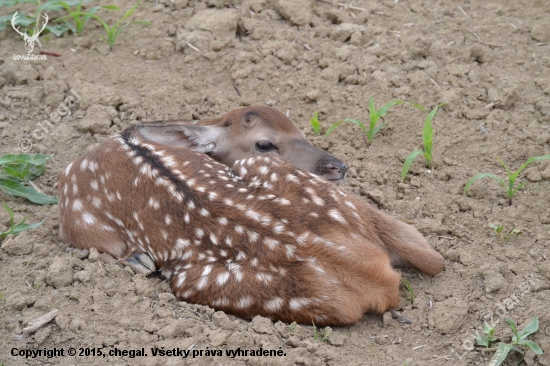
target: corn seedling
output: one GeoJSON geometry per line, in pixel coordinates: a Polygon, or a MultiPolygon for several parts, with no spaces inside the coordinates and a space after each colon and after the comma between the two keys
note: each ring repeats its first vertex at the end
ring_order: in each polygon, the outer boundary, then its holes
{"type": "Polygon", "coordinates": [[[423,131],[423,143],[424,151],[420,150],[416,150],[410,153],[405,160],[402,170],[401,177],[401,182],[404,182],[406,176],[411,166],[414,161],[418,156],[423,155],[428,165],[428,169],[432,169],[432,162],[433,154],[432,156],[433,138],[433,127],[432,123],[435,116],[439,108],[445,104],[441,104],[436,107],[430,112],[425,120],[423,131]]]}
{"type": "Polygon", "coordinates": [[[320,124],[318,118],[318,111],[315,111],[313,116],[310,120],[310,124],[311,124],[313,131],[314,129],[315,134],[320,134],[320,124]]]}
{"type": "MultiPolygon", "coordinates": [[[[59,1],[25,0],[4,0],[0,2],[0,9],[4,6],[13,7],[25,3],[36,4],[36,11],[28,13],[13,11],[6,15],[0,17],[0,31],[4,30],[11,22],[15,13],[19,13],[16,16],[16,20],[17,24],[13,24],[15,27],[19,26],[22,28],[37,28],[40,26],[43,13],[50,14],[53,12],[63,11],[64,7],[59,1]]],[[[45,25],[44,32],[49,32],[59,37],[72,28],[68,24],[63,24],[54,25],[54,21],[45,25]]],[[[76,6],[83,3],[88,3],[93,0],[68,0],[64,3],[69,7],[76,6]]]]}
{"type": "Polygon", "coordinates": [[[541,355],[544,353],[539,346],[534,342],[526,338],[537,331],[539,327],[538,317],[536,315],[531,322],[522,331],[518,331],[516,323],[510,319],[506,318],[506,320],[510,326],[513,335],[511,343],[501,343],[497,348],[488,348],[489,344],[497,340],[498,338],[493,337],[494,329],[486,323],[484,331],[487,330],[486,336],[476,336],[476,340],[479,345],[485,347],[483,350],[488,351],[495,351],[494,355],[487,366],[498,366],[502,364],[512,350],[517,352],[524,356],[524,352],[517,347],[524,347],[529,349],[537,355],[541,355]]]}
{"type": "Polygon", "coordinates": [[[485,334],[478,334],[474,337],[478,345],[487,348],[489,348],[490,343],[494,342],[498,340],[498,338],[493,336],[493,335],[495,331],[495,327],[490,325],[486,322],[484,322],[484,326],[483,333],[485,334]]]}
{"type": "Polygon", "coordinates": [[[515,228],[510,229],[506,235],[504,235],[504,226],[501,224],[496,225],[490,222],[489,221],[489,226],[493,232],[493,236],[500,238],[504,238],[504,240],[508,240],[509,239],[513,236],[522,234],[522,233],[519,229],[515,228]]]}
{"type": "Polygon", "coordinates": [[[325,331],[325,335],[320,332],[318,332],[317,328],[314,323],[315,322],[312,322],[313,326],[313,332],[314,340],[322,340],[320,341],[325,342],[328,340],[328,336],[325,331]]]}
{"type": "Polygon", "coordinates": [[[4,237],[11,234],[16,235],[24,231],[32,229],[41,226],[45,220],[43,220],[37,223],[29,224],[25,223],[29,216],[25,217],[20,223],[16,224],[15,225],[14,214],[10,207],[3,201],[3,207],[8,213],[10,220],[9,229],[4,232],[0,232],[0,238],[4,237]]]}
{"type": "Polygon", "coordinates": [[[81,13],[83,2],[81,1],[79,2],[74,10],[71,7],[67,2],[61,1],[59,3],[69,14],[60,18],[56,19],[55,22],[59,22],[63,21],[72,31],[74,33],[81,35],[86,24],[91,17],[96,12],[101,9],[112,10],[120,10],[117,6],[112,5],[100,6],[95,6],[90,9],[85,13],[81,13]],[[68,22],[68,19],[72,19],[74,22],[74,26],[68,22]]]}
{"type": "Polygon", "coordinates": [[[412,288],[409,281],[405,279],[404,280],[404,284],[410,296],[411,300],[411,302],[414,302],[415,296],[412,288]]]}
{"type": "Polygon", "coordinates": [[[404,101],[398,100],[394,100],[389,102],[378,110],[375,107],[373,98],[371,97],[369,101],[369,112],[370,122],[368,126],[368,131],[366,126],[361,121],[354,119],[349,118],[336,122],[330,126],[326,133],[326,137],[338,126],[343,123],[351,123],[355,124],[360,127],[363,132],[363,138],[368,148],[372,143],[373,139],[380,130],[387,126],[389,122],[379,123],[380,118],[387,114],[390,108],[396,105],[405,103],[404,101]]]}
{"type": "Polygon", "coordinates": [[[32,181],[43,174],[45,169],[45,165],[52,157],[52,155],[34,154],[12,154],[0,156],[0,189],[6,193],[12,195],[26,198],[30,201],[39,204],[57,204],[57,197],[47,195],[38,191],[32,181]]]}
{"type": "Polygon", "coordinates": [[[499,184],[505,188],[507,194],[508,200],[508,205],[512,207],[512,201],[513,197],[517,191],[523,187],[527,182],[523,182],[516,187],[515,183],[519,175],[529,164],[542,160],[550,159],[550,154],[547,155],[534,157],[529,158],[518,170],[512,173],[507,166],[501,159],[497,157],[497,159],[507,172],[508,182],[493,174],[489,173],[481,173],[474,176],[467,182],[464,188],[464,193],[466,193],[474,182],[480,179],[485,178],[490,178],[496,180],[499,184]]]}
{"type": "Polygon", "coordinates": [[[289,325],[289,330],[292,332],[294,332],[296,328],[297,324],[298,323],[294,322],[289,325]]]}
{"type": "Polygon", "coordinates": [[[148,21],[141,20],[137,20],[129,22],[122,24],[123,20],[124,21],[132,15],[140,4],[141,4],[142,0],[139,0],[136,4],[123,15],[114,25],[110,26],[96,14],[80,12],[73,12],[70,16],[89,16],[95,19],[101,23],[105,30],[107,37],[101,37],[108,43],[111,51],[118,37],[129,25],[134,24],[143,24],[148,25],[152,24],[148,21]]]}

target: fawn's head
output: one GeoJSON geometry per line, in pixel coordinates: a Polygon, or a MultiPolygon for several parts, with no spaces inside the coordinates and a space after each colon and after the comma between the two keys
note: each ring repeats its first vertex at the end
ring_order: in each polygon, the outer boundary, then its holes
{"type": "Polygon", "coordinates": [[[346,176],[347,167],[342,161],[307,142],[302,131],[295,126],[290,119],[276,109],[261,106],[240,109],[228,113],[220,118],[194,122],[174,122],[159,124],[142,124],[137,127],[138,132],[144,139],[172,147],[190,148],[207,154],[216,160],[228,166],[232,166],[235,161],[259,154],[270,154],[278,156],[295,166],[320,176],[326,180],[338,183],[346,176]]]}

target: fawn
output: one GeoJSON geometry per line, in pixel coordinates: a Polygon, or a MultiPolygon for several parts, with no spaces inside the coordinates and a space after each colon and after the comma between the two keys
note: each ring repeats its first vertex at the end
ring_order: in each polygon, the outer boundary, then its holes
{"type": "Polygon", "coordinates": [[[134,126],[104,141],[97,149],[82,156],[65,169],[59,182],[60,234],[63,240],[79,248],[94,248],[118,258],[138,261],[160,269],[177,297],[188,302],[203,304],[245,318],[261,315],[276,320],[323,325],[347,325],[355,323],[368,311],[381,313],[398,305],[400,275],[391,265],[411,265],[430,275],[438,274],[444,268],[444,260],[416,229],[376,209],[332,183],[345,176],[345,166],[337,159],[318,151],[306,142],[297,128],[282,114],[266,107],[252,107],[232,112],[218,120],[191,125],[179,124],[134,126]],[[315,155],[295,157],[293,150],[315,155]],[[237,126],[236,132],[223,132],[237,126]]]}

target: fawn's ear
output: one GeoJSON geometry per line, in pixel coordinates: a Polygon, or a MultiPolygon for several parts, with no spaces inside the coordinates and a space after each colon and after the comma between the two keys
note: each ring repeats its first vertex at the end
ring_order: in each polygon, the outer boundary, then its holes
{"type": "Polygon", "coordinates": [[[223,127],[215,126],[181,125],[157,125],[146,124],[137,126],[137,132],[146,140],[171,147],[178,148],[188,148],[205,153],[216,153],[222,142],[222,137],[224,134],[223,127]]]}

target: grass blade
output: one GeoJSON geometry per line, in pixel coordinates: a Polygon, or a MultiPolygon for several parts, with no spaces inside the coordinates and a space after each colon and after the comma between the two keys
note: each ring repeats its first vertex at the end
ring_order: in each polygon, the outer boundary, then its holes
{"type": "Polygon", "coordinates": [[[502,185],[505,186],[505,182],[500,178],[490,173],[479,173],[471,178],[466,184],[464,189],[464,193],[466,193],[474,182],[480,179],[487,177],[491,178],[497,181],[502,185]]]}
{"type": "Polygon", "coordinates": [[[378,110],[377,112],[379,116],[380,117],[384,116],[388,112],[391,107],[397,105],[402,104],[405,102],[401,100],[394,100],[389,102],[378,110]]]}
{"type": "Polygon", "coordinates": [[[401,178],[401,182],[404,182],[406,176],[412,164],[416,157],[423,154],[424,153],[420,150],[415,150],[408,155],[404,163],[402,170],[401,178]]]}

